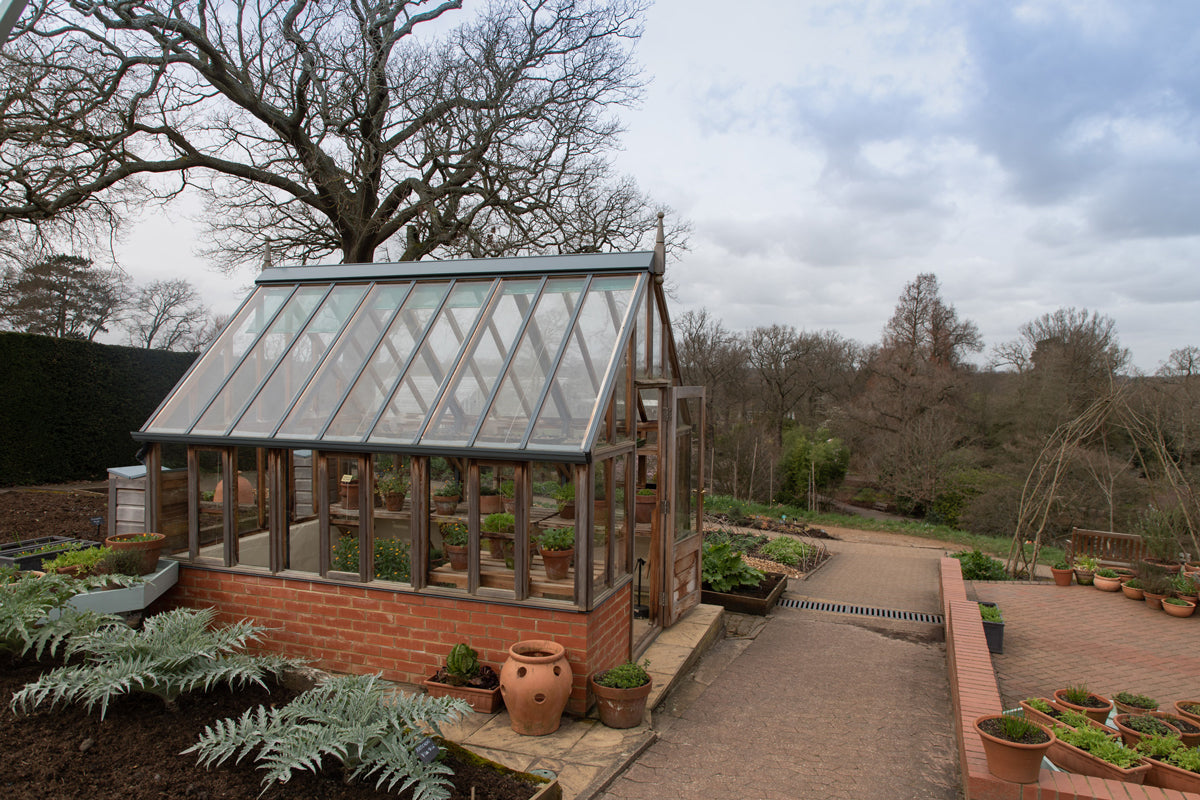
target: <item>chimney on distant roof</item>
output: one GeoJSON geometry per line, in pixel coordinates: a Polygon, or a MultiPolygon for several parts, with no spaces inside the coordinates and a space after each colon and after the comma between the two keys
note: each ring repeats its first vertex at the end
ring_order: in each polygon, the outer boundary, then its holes
{"type": "Polygon", "coordinates": [[[262,266],[263,270],[274,268],[271,249],[271,238],[267,236],[264,246],[262,266]]]}

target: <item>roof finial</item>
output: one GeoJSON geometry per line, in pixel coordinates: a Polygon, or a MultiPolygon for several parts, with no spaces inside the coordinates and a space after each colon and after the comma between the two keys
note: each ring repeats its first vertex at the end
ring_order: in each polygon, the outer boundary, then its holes
{"type": "Polygon", "coordinates": [[[264,270],[273,268],[274,264],[273,263],[271,247],[271,238],[267,236],[264,246],[262,266],[264,270]]]}
{"type": "Polygon", "coordinates": [[[664,226],[664,212],[660,211],[657,214],[657,227],[655,249],[655,258],[657,271],[660,276],[665,272],[666,252],[664,226]]]}

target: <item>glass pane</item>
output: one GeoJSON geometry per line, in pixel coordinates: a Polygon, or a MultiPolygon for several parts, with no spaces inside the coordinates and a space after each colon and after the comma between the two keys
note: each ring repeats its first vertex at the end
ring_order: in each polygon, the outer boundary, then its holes
{"type": "Polygon", "coordinates": [[[445,296],[449,286],[447,282],[421,284],[415,287],[371,358],[369,365],[356,382],[327,430],[325,438],[337,440],[358,441],[366,435],[383,405],[393,392],[399,373],[410,358],[416,342],[423,334],[427,325],[445,296]]]}
{"type": "Polygon", "coordinates": [[[500,294],[489,315],[481,321],[472,350],[467,353],[457,371],[454,385],[444,397],[431,425],[422,438],[422,443],[467,444],[492,393],[505,362],[515,343],[523,321],[530,310],[541,280],[510,280],[503,283],[500,294]]]}
{"type": "Polygon", "coordinates": [[[698,455],[690,420],[699,418],[695,399],[681,399],[677,403],[676,414],[676,435],[677,449],[675,470],[676,478],[674,511],[675,517],[675,540],[683,539],[695,533],[695,524],[696,500],[698,493],[698,477],[696,473],[698,455]]]}
{"type": "Polygon", "coordinates": [[[285,569],[315,574],[319,572],[319,524],[315,512],[313,479],[315,475],[315,461],[311,450],[299,450],[290,453],[289,475],[287,481],[289,489],[289,520],[285,538],[285,569]]]}
{"type": "Polygon", "coordinates": [[[292,287],[258,287],[237,316],[229,325],[180,387],[174,393],[170,401],[145,427],[146,431],[167,432],[185,432],[190,428],[196,417],[208,404],[220,387],[225,378],[234,368],[292,291],[292,287]]]}
{"type": "Polygon", "coordinates": [[[261,383],[268,375],[327,290],[328,286],[310,286],[298,289],[263,336],[254,346],[232,377],[227,381],[205,413],[193,428],[193,433],[223,434],[261,383]]]}
{"type": "Polygon", "coordinates": [[[366,289],[366,285],[347,285],[335,287],[281,360],[271,376],[232,431],[232,435],[270,435],[280,421],[280,417],[309,382],[313,370],[327,352],[348,317],[354,312],[366,289]]]}
{"type": "Polygon", "coordinates": [[[560,278],[549,281],[515,354],[475,444],[518,447],[552,370],[554,359],[567,332],[567,327],[583,286],[583,278],[560,278]]]}
{"type": "Polygon", "coordinates": [[[347,389],[365,364],[382,332],[386,329],[394,313],[409,291],[411,283],[379,285],[375,287],[312,380],[304,390],[300,400],[280,429],[279,436],[315,435],[323,429],[326,422],[336,409],[347,389]]]}
{"type": "MultiPolygon", "coordinates": [[[[595,502],[592,549],[592,564],[593,586],[597,592],[609,584],[609,542],[616,532],[618,521],[617,494],[623,499],[624,494],[623,490],[618,490],[616,484],[616,460],[610,459],[595,463],[593,483],[595,502]]],[[[621,513],[619,518],[622,522],[625,514],[621,513]]]]}
{"type": "Polygon", "coordinates": [[[530,596],[568,602],[575,601],[575,568],[577,563],[587,562],[583,554],[581,538],[576,536],[576,516],[574,483],[568,476],[572,474],[572,467],[545,463],[531,464],[533,502],[530,516],[533,534],[539,538],[530,570],[530,596]],[[541,547],[548,534],[560,537],[568,535],[574,539],[568,554],[541,547]]]}
{"type": "Polygon", "coordinates": [[[597,407],[605,376],[619,354],[614,353],[620,326],[631,299],[636,277],[601,278],[593,282],[584,301],[584,305],[552,383],[550,393],[535,425],[530,446],[572,449],[581,447],[597,407]]]}
{"type": "Polygon", "coordinates": [[[420,432],[428,411],[457,363],[462,346],[475,327],[481,308],[487,299],[493,282],[476,281],[457,284],[418,351],[395,394],[371,434],[371,441],[413,443],[420,432]]]}

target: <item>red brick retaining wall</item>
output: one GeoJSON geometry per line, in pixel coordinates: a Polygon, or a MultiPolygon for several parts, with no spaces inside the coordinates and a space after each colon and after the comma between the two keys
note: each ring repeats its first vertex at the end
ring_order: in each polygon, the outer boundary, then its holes
{"type": "Polygon", "coordinates": [[[625,586],[591,613],[495,603],[335,583],[271,576],[257,576],[181,564],[179,581],[166,599],[171,606],[216,607],[220,623],[246,618],[273,629],[263,640],[262,648],[309,660],[315,666],[332,671],[354,673],[381,672],[386,680],[417,684],[434,673],[454,644],[465,641],[479,652],[480,661],[500,670],[512,642],[528,639],[552,639],[565,647],[573,672],[573,691],[566,710],[579,715],[586,711],[588,703],[586,679],[589,672],[614,666],[629,657],[631,645],[631,587],[625,586]]]}
{"type": "Polygon", "coordinates": [[[1023,785],[1001,780],[992,776],[988,770],[980,738],[972,723],[981,715],[999,713],[1003,710],[977,604],[967,599],[960,562],[953,558],[942,558],[940,566],[940,589],[945,625],[947,659],[964,793],[967,800],[1186,800],[1197,795],[1042,769],[1038,783],[1023,785]]]}

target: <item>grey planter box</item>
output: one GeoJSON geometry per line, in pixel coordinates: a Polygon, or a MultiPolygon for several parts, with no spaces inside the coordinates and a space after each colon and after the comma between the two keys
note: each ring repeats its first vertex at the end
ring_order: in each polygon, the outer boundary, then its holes
{"type": "Polygon", "coordinates": [[[19,571],[40,570],[44,562],[52,560],[63,552],[81,545],[88,547],[98,547],[100,543],[94,541],[64,537],[49,536],[12,543],[0,547],[0,566],[15,566],[19,571]],[[45,552],[27,555],[16,555],[26,550],[39,549],[43,547],[51,548],[45,552]]]}
{"type": "Polygon", "coordinates": [[[69,601],[71,605],[80,610],[90,610],[101,613],[124,614],[143,610],[160,597],[178,581],[179,561],[160,559],[156,571],[145,576],[142,583],[126,588],[90,591],[75,596],[69,601]]]}

